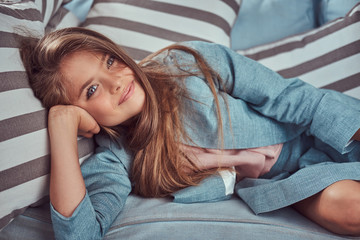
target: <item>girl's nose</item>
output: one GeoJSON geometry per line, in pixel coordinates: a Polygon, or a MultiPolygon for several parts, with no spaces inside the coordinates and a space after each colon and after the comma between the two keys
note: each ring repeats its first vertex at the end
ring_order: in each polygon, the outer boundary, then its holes
{"type": "Polygon", "coordinates": [[[114,80],[116,81],[113,81],[111,88],[111,93],[113,94],[117,93],[120,89],[121,88],[120,81],[118,80],[114,80]]]}

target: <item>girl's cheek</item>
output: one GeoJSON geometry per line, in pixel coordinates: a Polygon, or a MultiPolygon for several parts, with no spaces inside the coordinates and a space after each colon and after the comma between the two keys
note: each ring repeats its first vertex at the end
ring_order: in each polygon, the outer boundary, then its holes
{"type": "Polygon", "coordinates": [[[94,111],[95,112],[99,115],[109,114],[109,110],[113,108],[112,107],[109,101],[105,98],[98,97],[96,103],[93,105],[94,111]]]}

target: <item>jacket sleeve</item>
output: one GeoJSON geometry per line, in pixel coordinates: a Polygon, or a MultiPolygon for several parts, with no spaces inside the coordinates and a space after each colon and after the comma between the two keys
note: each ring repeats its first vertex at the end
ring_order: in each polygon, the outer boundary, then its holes
{"type": "Polygon", "coordinates": [[[118,157],[108,149],[104,147],[99,147],[96,154],[85,160],[81,167],[87,190],[86,195],[75,210],[72,216],[67,218],[58,213],[51,205],[51,215],[56,239],[64,239],[68,240],[75,239],[83,240],[88,239],[101,239],[105,234],[118,214],[122,209],[131,190],[131,186],[127,171],[118,157]]]}
{"type": "Polygon", "coordinates": [[[341,153],[345,153],[350,150],[348,144],[351,138],[360,127],[360,101],[340,93],[330,90],[318,89],[297,78],[285,79],[275,72],[256,62],[237,53],[226,47],[216,44],[197,42],[190,42],[185,44],[197,50],[214,70],[219,73],[223,81],[223,87],[219,86],[220,90],[225,91],[232,96],[244,100],[252,108],[259,112],[266,117],[272,118],[280,122],[294,124],[307,128],[310,134],[315,136],[331,146],[341,153]]]}

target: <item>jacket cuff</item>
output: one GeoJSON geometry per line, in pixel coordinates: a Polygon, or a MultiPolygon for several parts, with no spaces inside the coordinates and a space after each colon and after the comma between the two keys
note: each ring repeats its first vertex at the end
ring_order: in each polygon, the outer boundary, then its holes
{"type": "Polygon", "coordinates": [[[214,202],[223,200],[230,199],[233,194],[228,192],[223,179],[222,176],[217,174],[209,177],[203,180],[199,185],[195,186],[188,187],[177,192],[172,194],[174,198],[173,201],[177,203],[191,203],[210,202],[214,202]]]}
{"type": "MultiPolygon", "coordinates": [[[[52,222],[55,235],[56,239],[80,239],[85,236],[77,235],[84,231],[84,229],[89,228],[87,225],[88,222],[82,220],[91,218],[95,219],[94,214],[93,208],[87,191],[86,190],[86,194],[73,213],[71,217],[66,217],[59,213],[50,202],[51,216],[52,222]],[[83,231],[79,231],[80,228],[83,231]]],[[[84,232],[92,232],[90,229],[89,230],[84,232]]]]}
{"type": "Polygon", "coordinates": [[[342,154],[344,154],[352,150],[354,145],[350,141],[353,136],[360,128],[360,111],[354,108],[348,107],[344,107],[344,103],[339,101],[331,94],[325,94],[323,98],[320,102],[316,111],[314,115],[313,121],[311,125],[310,132],[324,142],[327,143],[335,149],[342,154]]]}

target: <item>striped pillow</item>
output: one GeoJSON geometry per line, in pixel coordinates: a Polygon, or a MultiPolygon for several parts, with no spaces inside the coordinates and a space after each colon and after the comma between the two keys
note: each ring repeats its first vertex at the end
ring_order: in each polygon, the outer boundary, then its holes
{"type": "MultiPolygon", "coordinates": [[[[22,213],[29,205],[42,201],[48,194],[49,163],[49,148],[47,130],[47,113],[33,94],[28,83],[27,77],[18,52],[18,41],[24,34],[26,37],[25,29],[32,34],[40,36],[44,34],[44,25],[42,21],[43,17],[34,2],[26,1],[17,3],[0,3],[0,103],[0,155],[0,230],[17,215],[22,213]]],[[[93,152],[93,140],[79,139],[79,154],[82,159],[93,152]]]]}
{"type": "Polygon", "coordinates": [[[258,61],[271,69],[276,71],[286,78],[297,77],[317,87],[336,90],[360,99],[360,2],[344,17],[334,20],[317,29],[315,29],[306,33],[290,37],[279,41],[238,52],[258,61]]]}
{"type": "Polygon", "coordinates": [[[48,23],[45,29],[46,32],[49,32],[64,28],[71,27],[78,27],[80,24],[80,20],[76,17],[77,16],[64,7],[60,7],[62,8],[59,8],[55,15],[53,16],[52,17],[48,23]]]}
{"type": "Polygon", "coordinates": [[[176,42],[194,40],[200,40],[214,42],[230,46],[230,32],[236,18],[239,8],[240,0],[228,0],[224,1],[212,0],[194,0],[190,1],[176,0],[141,0],[137,1],[119,0],[95,0],[92,8],[86,20],[82,26],[86,27],[104,34],[120,45],[136,60],[140,60],[151,53],[176,42]]]}
{"type": "Polygon", "coordinates": [[[44,24],[46,26],[54,15],[57,14],[57,13],[59,9],[64,4],[71,2],[71,0],[33,0],[40,11],[42,16],[42,21],[44,24]]]}

